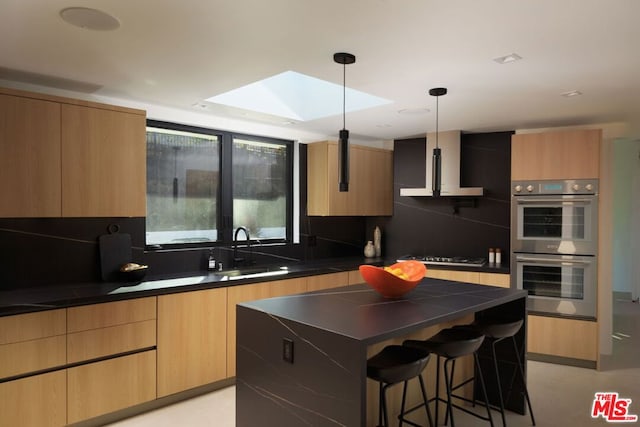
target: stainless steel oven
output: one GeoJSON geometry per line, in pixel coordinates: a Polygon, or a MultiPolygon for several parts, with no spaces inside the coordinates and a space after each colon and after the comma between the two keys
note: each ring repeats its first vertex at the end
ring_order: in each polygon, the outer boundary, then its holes
{"type": "Polygon", "coordinates": [[[512,210],[511,214],[512,236],[511,246],[513,252],[595,255],[597,251],[598,239],[598,179],[586,180],[563,180],[517,181],[512,182],[512,210]]]}
{"type": "Polygon", "coordinates": [[[596,318],[597,265],[595,256],[558,255],[521,253],[513,253],[512,258],[512,286],[521,289],[527,290],[529,295],[528,302],[528,308],[530,312],[537,312],[589,318],[596,318]]]}

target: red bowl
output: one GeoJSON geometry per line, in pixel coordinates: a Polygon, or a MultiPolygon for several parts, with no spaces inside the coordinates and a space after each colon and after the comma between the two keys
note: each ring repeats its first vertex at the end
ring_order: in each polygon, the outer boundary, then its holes
{"type": "Polygon", "coordinates": [[[412,260],[399,262],[390,266],[392,268],[400,268],[408,277],[408,279],[401,278],[386,270],[382,267],[378,267],[370,265],[360,265],[359,270],[366,283],[383,296],[387,298],[398,298],[410,291],[425,277],[426,267],[422,262],[412,260]]]}

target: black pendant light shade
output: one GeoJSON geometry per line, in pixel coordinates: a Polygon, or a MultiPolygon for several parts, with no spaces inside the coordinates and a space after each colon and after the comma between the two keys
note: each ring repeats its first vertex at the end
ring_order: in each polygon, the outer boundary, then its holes
{"type": "Polygon", "coordinates": [[[441,150],[438,144],[438,116],[439,110],[438,101],[438,97],[447,94],[447,88],[433,88],[429,90],[429,94],[436,97],[436,146],[433,150],[432,165],[432,192],[434,197],[439,197],[441,193],[441,177],[442,173],[441,168],[441,150]]]}
{"type": "Polygon", "coordinates": [[[345,110],[346,104],[346,65],[355,63],[356,59],[355,56],[349,53],[340,52],[334,54],[334,60],[335,62],[343,65],[343,129],[339,131],[339,192],[348,192],[349,184],[349,132],[346,128],[345,110]]]}

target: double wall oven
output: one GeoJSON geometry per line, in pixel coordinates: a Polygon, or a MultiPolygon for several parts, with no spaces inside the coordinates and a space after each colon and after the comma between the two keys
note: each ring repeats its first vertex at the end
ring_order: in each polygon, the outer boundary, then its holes
{"type": "Polygon", "coordinates": [[[512,287],[529,291],[528,307],[531,312],[545,313],[588,318],[596,318],[598,226],[598,179],[580,180],[512,181],[511,244],[512,251],[511,268],[512,287]]]}

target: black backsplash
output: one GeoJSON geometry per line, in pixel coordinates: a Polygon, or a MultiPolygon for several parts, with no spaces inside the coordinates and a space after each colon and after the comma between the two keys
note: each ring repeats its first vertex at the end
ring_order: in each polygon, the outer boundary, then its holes
{"type": "Polygon", "coordinates": [[[512,132],[461,134],[461,186],[466,187],[484,187],[484,196],[453,199],[446,197],[400,197],[399,188],[424,187],[425,181],[426,154],[425,138],[396,140],[394,146],[394,212],[392,217],[369,218],[366,229],[371,231],[377,224],[383,231],[383,253],[388,258],[395,258],[403,254],[425,255],[487,257],[489,247],[499,248],[507,255],[510,249],[510,144],[512,132]],[[455,207],[456,200],[460,206],[455,207]]]}

